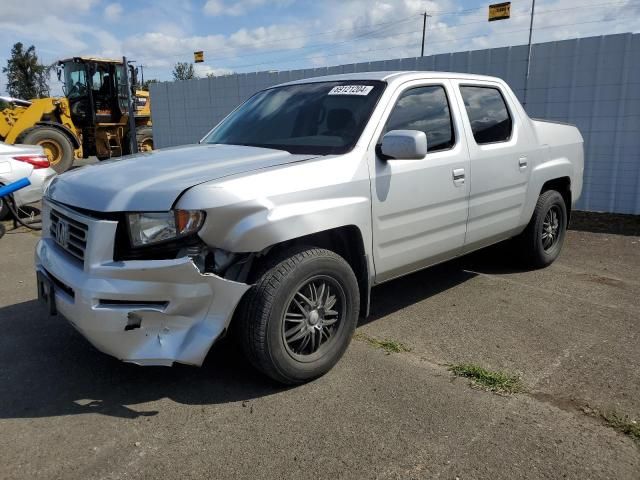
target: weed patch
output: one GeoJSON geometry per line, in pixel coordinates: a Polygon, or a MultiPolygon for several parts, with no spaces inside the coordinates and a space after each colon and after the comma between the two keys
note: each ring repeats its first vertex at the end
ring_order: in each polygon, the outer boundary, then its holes
{"type": "Polygon", "coordinates": [[[609,413],[601,413],[601,417],[609,426],[622,433],[629,436],[636,441],[640,443],[640,422],[630,419],[628,415],[622,416],[615,412],[611,412],[609,413]]]}
{"type": "Polygon", "coordinates": [[[358,333],[354,335],[354,339],[358,340],[363,341],[377,348],[384,350],[386,354],[408,352],[412,350],[402,343],[397,341],[389,340],[387,339],[381,340],[374,338],[362,333],[358,333]]]}
{"type": "Polygon", "coordinates": [[[504,394],[508,394],[517,393],[523,391],[524,387],[519,376],[499,371],[491,371],[479,366],[471,364],[457,364],[455,365],[450,365],[449,369],[454,375],[471,379],[473,386],[497,393],[504,394]]]}

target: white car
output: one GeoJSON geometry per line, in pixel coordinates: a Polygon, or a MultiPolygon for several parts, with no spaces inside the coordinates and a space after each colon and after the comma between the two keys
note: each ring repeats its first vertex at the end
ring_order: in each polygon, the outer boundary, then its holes
{"type": "MultiPolygon", "coordinates": [[[[29,145],[10,145],[0,142],[0,185],[6,185],[26,177],[32,184],[19,190],[13,194],[16,205],[18,207],[41,200],[45,184],[57,173],[50,166],[49,160],[44,153],[42,147],[29,145]]],[[[8,216],[9,210],[6,199],[0,198],[0,221],[8,216]]]]}

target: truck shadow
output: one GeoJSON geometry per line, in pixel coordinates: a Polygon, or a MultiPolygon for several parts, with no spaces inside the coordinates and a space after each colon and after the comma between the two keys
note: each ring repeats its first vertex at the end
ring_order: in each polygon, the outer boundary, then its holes
{"type": "Polygon", "coordinates": [[[96,350],[61,317],[48,317],[38,302],[34,300],[0,309],[0,418],[26,418],[95,413],[124,418],[156,415],[157,411],[144,409],[144,403],[164,398],[170,398],[179,403],[200,405],[233,402],[274,394],[285,389],[256,373],[229,341],[223,340],[213,348],[202,368],[177,365],[173,367],[144,367],[123,363],[96,350]]]}
{"type": "MultiPolygon", "coordinates": [[[[94,413],[129,419],[157,415],[158,411],[145,408],[145,403],[165,398],[187,405],[208,405],[249,400],[282,392],[286,388],[269,381],[250,366],[232,341],[226,339],[214,346],[202,368],[177,365],[171,368],[159,367],[141,367],[123,363],[97,351],[61,317],[48,317],[38,302],[34,300],[0,308],[0,418],[31,418],[94,413]]],[[[375,289],[371,315],[365,322],[373,321],[416,302],[425,300],[443,291],[457,286],[474,277],[475,273],[468,271],[467,266],[473,263],[476,269],[491,266],[495,270],[495,258],[490,251],[480,256],[476,255],[447,263],[385,284],[375,289]]]]}
{"type": "Polygon", "coordinates": [[[593,233],[603,233],[630,236],[640,236],[640,215],[606,213],[575,211],[572,214],[571,223],[568,229],[593,233]]]}
{"type": "Polygon", "coordinates": [[[431,297],[462,284],[478,275],[478,273],[499,275],[525,271],[518,266],[511,246],[507,241],[470,254],[411,274],[385,283],[373,289],[369,317],[365,320],[361,319],[359,325],[367,324],[413,304],[431,297]]]}

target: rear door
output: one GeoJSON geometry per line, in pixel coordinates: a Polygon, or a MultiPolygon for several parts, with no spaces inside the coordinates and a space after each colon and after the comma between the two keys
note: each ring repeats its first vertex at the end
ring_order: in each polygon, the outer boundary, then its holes
{"type": "Polygon", "coordinates": [[[376,274],[376,281],[380,282],[438,262],[456,255],[464,245],[467,217],[469,185],[465,178],[469,165],[468,151],[459,114],[452,93],[451,83],[445,79],[437,81],[414,81],[405,83],[396,90],[374,137],[379,145],[385,132],[393,130],[420,130],[426,133],[429,153],[422,159],[414,160],[383,159],[374,145],[370,146],[374,259],[376,274]]]}
{"type": "Polygon", "coordinates": [[[513,106],[512,92],[505,88],[499,82],[452,80],[463,113],[463,122],[468,138],[470,158],[470,168],[468,179],[470,184],[469,211],[465,247],[465,251],[473,250],[510,236],[518,232],[521,226],[531,166],[529,133],[519,112],[513,106]]]}

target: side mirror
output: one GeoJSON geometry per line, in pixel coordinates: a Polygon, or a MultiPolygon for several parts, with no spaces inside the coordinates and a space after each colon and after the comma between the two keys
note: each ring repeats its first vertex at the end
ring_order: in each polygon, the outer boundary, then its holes
{"type": "Polygon", "coordinates": [[[392,130],[384,135],[381,144],[381,151],[384,156],[394,159],[423,159],[427,153],[427,140],[425,132],[414,130],[392,130]]]}

